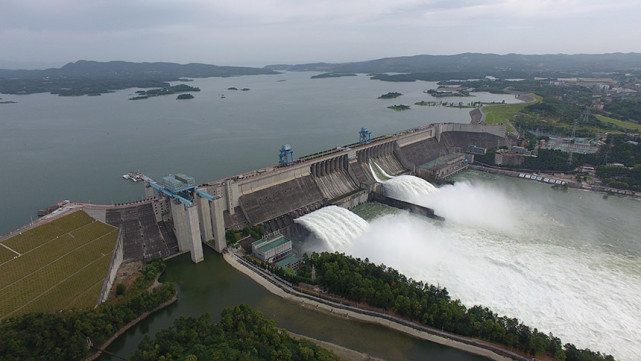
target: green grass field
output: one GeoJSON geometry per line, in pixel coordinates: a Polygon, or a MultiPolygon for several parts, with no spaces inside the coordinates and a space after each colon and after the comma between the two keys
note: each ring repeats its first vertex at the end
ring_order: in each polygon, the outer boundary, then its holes
{"type": "Polygon", "coordinates": [[[508,132],[514,132],[514,129],[511,124],[511,121],[515,115],[528,105],[534,104],[543,101],[540,96],[533,94],[527,95],[536,99],[535,102],[525,103],[494,105],[490,105],[482,107],[482,111],[486,114],[485,123],[488,124],[505,124],[508,132]]]}
{"type": "Polygon", "coordinates": [[[39,311],[52,312],[67,308],[93,307],[97,302],[105,280],[118,234],[118,229],[94,220],[84,212],[78,211],[37,227],[6,240],[1,243],[21,254],[18,256],[3,246],[0,254],[0,314],[0,319],[22,313],[39,311]]]}
{"type": "Polygon", "coordinates": [[[634,131],[641,131],[641,124],[636,123],[627,121],[623,121],[615,119],[600,115],[595,115],[600,121],[606,123],[610,123],[620,127],[623,128],[634,131]]]}

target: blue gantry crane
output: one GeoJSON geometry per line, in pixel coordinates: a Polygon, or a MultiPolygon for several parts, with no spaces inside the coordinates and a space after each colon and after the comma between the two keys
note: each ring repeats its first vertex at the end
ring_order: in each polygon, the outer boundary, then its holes
{"type": "Polygon", "coordinates": [[[279,155],[279,165],[284,166],[288,166],[294,164],[294,160],[293,151],[290,145],[286,144],[281,147],[279,155]]]}
{"type": "Polygon", "coordinates": [[[371,140],[371,132],[366,128],[362,127],[359,132],[359,144],[363,145],[365,144],[369,144],[371,140]]]}
{"type": "Polygon", "coordinates": [[[150,186],[160,193],[162,193],[170,197],[177,199],[182,203],[188,206],[192,205],[194,198],[194,193],[205,199],[209,200],[213,200],[215,197],[207,193],[196,188],[195,178],[185,174],[179,173],[180,174],[166,176],[158,183],[152,180],[149,181],[150,186]]]}

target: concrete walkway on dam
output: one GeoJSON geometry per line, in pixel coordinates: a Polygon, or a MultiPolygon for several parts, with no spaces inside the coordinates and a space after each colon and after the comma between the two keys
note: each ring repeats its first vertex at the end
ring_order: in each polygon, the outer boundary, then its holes
{"type": "Polygon", "coordinates": [[[496,346],[472,339],[467,338],[425,326],[391,315],[375,311],[362,309],[332,301],[295,290],[292,285],[270,273],[253,265],[246,261],[232,249],[226,248],[223,253],[224,260],[235,268],[249,277],[275,295],[299,304],[299,306],[326,313],[335,317],[350,318],[364,322],[380,325],[406,334],[411,336],[499,361],[517,360],[522,361],[529,361],[529,358],[517,354],[496,346]]]}

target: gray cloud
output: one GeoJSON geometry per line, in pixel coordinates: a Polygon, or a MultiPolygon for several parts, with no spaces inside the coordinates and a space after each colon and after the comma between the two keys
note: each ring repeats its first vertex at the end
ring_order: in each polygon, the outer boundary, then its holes
{"type": "Polygon", "coordinates": [[[615,0],[608,2],[589,0],[546,0],[534,1],[510,0],[399,0],[395,1],[367,0],[342,1],[260,0],[221,1],[199,0],[172,1],[164,0],[9,0],[4,2],[0,18],[0,58],[16,61],[72,61],[77,59],[151,61],[202,62],[260,65],[277,62],[348,61],[390,56],[421,54],[448,54],[464,52],[527,53],[565,53],[641,52],[641,46],[637,38],[641,30],[635,15],[641,13],[641,2],[629,0],[615,0]]]}

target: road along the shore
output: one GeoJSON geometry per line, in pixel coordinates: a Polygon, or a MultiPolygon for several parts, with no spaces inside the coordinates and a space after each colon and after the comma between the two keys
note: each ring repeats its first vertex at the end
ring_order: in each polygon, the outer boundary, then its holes
{"type": "Polygon", "coordinates": [[[342,304],[311,295],[295,290],[291,285],[268,272],[251,264],[243,259],[228,248],[223,253],[223,257],[230,265],[248,276],[274,294],[288,300],[298,303],[300,306],[330,314],[336,317],[351,318],[360,321],[381,325],[409,335],[416,338],[422,339],[498,361],[516,360],[527,361],[530,359],[496,346],[417,324],[400,318],[374,311],[361,309],[351,306],[342,304]]]}

